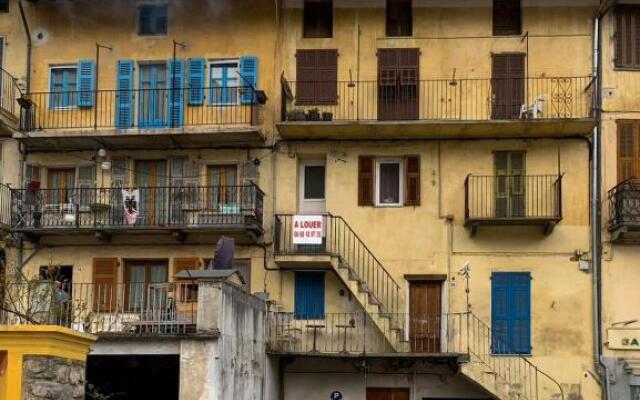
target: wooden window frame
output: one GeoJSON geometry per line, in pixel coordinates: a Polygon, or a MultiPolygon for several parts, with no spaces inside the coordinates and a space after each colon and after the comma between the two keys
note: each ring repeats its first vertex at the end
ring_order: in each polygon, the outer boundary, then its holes
{"type": "Polygon", "coordinates": [[[626,180],[640,177],[640,120],[617,120],[616,123],[617,127],[616,132],[616,183],[620,183],[626,180]],[[623,126],[630,126],[632,136],[633,136],[634,144],[633,155],[629,157],[621,157],[622,152],[621,149],[621,131],[623,126]],[[632,163],[632,168],[636,171],[630,176],[624,176],[624,169],[622,163],[627,162],[632,163]]]}
{"type": "Polygon", "coordinates": [[[333,38],[333,33],[334,17],[333,2],[332,0],[304,0],[302,16],[302,28],[303,38],[333,38]],[[328,28],[328,35],[324,35],[315,28],[307,27],[308,18],[314,17],[319,18],[317,10],[309,10],[306,8],[312,4],[316,7],[325,6],[330,6],[330,15],[328,23],[331,25],[328,28]],[[308,12],[314,15],[307,15],[308,12]]]}
{"type": "Polygon", "coordinates": [[[636,25],[640,25],[640,4],[620,4],[615,6],[614,13],[614,36],[613,34],[614,50],[613,62],[615,70],[640,70],[640,27],[635,26],[632,28],[627,25],[622,25],[623,19],[627,18],[627,22],[636,25]],[[626,46],[629,54],[625,54],[623,50],[626,46]],[[626,35],[628,40],[628,44],[625,40],[626,35]],[[627,56],[632,60],[626,60],[627,56]]]}
{"type": "Polygon", "coordinates": [[[240,66],[240,59],[227,59],[221,60],[213,60],[208,62],[209,71],[208,69],[207,74],[209,85],[209,96],[208,105],[214,107],[223,107],[236,106],[240,105],[240,89],[245,85],[240,81],[242,80],[240,66]],[[222,84],[221,86],[222,90],[230,90],[235,87],[236,95],[236,102],[228,101],[214,101],[214,97],[213,92],[214,88],[213,83],[213,75],[214,69],[220,69],[223,71],[223,75],[221,79],[222,84]],[[230,79],[228,72],[235,68],[237,75],[231,78],[230,79]],[[229,80],[235,80],[235,86],[229,85],[229,80]],[[235,63],[235,67],[230,66],[235,63]]]}
{"type": "Polygon", "coordinates": [[[405,191],[405,160],[401,157],[379,157],[374,160],[375,164],[374,173],[374,184],[375,188],[374,193],[374,203],[376,207],[404,207],[405,191]],[[380,198],[381,182],[380,183],[381,175],[380,169],[382,164],[398,164],[399,168],[398,175],[398,188],[399,194],[397,203],[383,203],[380,198]]]}
{"type": "Polygon", "coordinates": [[[169,8],[168,3],[140,3],[137,8],[137,32],[138,36],[147,37],[164,36],[168,36],[169,24],[169,8]],[[142,9],[146,7],[152,7],[155,9],[152,15],[153,20],[152,27],[153,32],[143,32],[142,29],[141,16],[142,18],[142,9]],[[164,32],[156,32],[156,26],[158,15],[157,9],[164,8],[165,18],[164,32]]]}
{"type": "Polygon", "coordinates": [[[79,73],[77,64],[69,64],[67,65],[53,65],[49,67],[49,89],[50,93],[48,101],[48,108],[51,110],[56,110],[73,109],[77,108],[78,75],[79,73]],[[54,71],[63,70],[62,83],[62,90],[58,91],[54,90],[54,71]],[[75,71],[75,79],[67,81],[65,77],[67,72],[68,73],[72,71],[75,71]],[[69,89],[69,85],[72,81],[76,88],[72,90],[69,89]],[[58,101],[54,101],[55,96],[59,96],[58,101]],[[68,104],[63,101],[66,97],[68,104]]]}
{"type": "MultiPolygon", "coordinates": [[[[150,281],[150,267],[152,263],[158,263],[163,262],[165,267],[165,277],[163,282],[155,282],[158,283],[169,283],[168,281],[170,264],[168,259],[124,259],[122,263],[123,265],[123,272],[124,294],[124,309],[128,311],[132,309],[129,303],[130,298],[130,294],[132,290],[131,284],[135,283],[138,284],[144,284],[143,288],[145,291],[144,295],[146,300],[146,290],[148,289],[148,285],[155,283],[150,281]],[[130,280],[129,271],[132,263],[140,263],[145,264],[145,282],[131,282],[130,280]]],[[[133,307],[134,311],[135,307],[133,307]]]]}
{"type": "Polygon", "coordinates": [[[386,20],[385,33],[386,37],[412,37],[413,35],[413,0],[386,0],[386,20]],[[390,32],[393,25],[397,30],[401,30],[399,24],[406,20],[399,18],[392,18],[391,13],[391,8],[395,6],[396,7],[399,5],[407,5],[408,2],[410,12],[410,16],[408,20],[408,34],[402,34],[390,32]]]}
{"type": "Polygon", "coordinates": [[[492,5],[492,36],[517,36],[522,35],[523,29],[523,21],[522,4],[521,0],[493,0],[492,5]],[[517,27],[515,26],[516,22],[511,22],[511,26],[507,27],[496,24],[503,14],[510,11],[507,8],[509,7],[508,3],[515,3],[518,2],[518,14],[517,27]],[[498,8],[502,5],[503,9],[498,8]]]}

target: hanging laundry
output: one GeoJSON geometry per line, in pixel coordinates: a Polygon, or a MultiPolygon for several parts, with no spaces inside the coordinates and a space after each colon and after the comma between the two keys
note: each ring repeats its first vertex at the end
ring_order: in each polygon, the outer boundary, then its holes
{"type": "Polygon", "coordinates": [[[139,211],[138,212],[139,190],[128,190],[122,189],[123,206],[125,211],[124,216],[125,221],[128,225],[132,225],[136,223],[139,211]]]}

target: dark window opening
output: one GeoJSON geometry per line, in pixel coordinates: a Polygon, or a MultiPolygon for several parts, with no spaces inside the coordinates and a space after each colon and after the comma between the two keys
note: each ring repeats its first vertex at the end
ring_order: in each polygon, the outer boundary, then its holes
{"type": "Polygon", "coordinates": [[[304,171],[305,175],[304,180],[304,199],[325,199],[325,167],[320,165],[317,166],[305,166],[304,171]]]}
{"type": "Polygon", "coordinates": [[[497,36],[520,35],[522,31],[521,22],[521,7],[520,0],[493,0],[493,34],[497,36]]]}
{"type": "Polygon", "coordinates": [[[304,24],[304,38],[330,38],[333,34],[333,5],[332,1],[305,1],[303,14],[304,24]]]}
{"type": "Polygon", "coordinates": [[[139,6],[139,35],[167,35],[167,4],[147,4],[139,6]]]}
{"type": "Polygon", "coordinates": [[[614,42],[615,46],[614,55],[614,63],[616,67],[623,68],[640,68],[640,6],[636,5],[618,5],[615,10],[615,27],[614,42]]]}
{"type": "Polygon", "coordinates": [[[86,399],[105,398],[121,400],[146,399],[155,399],[178,400],[179,396],[179,386],[180,364],[178,355],[89,355],[86,364],[86,399]]]}
{"type": "Polygon", "coordinates": [[[9,0],[0,0],[0,12],[6,13],[9,12],[9,0]]]}
{"type": "Polygon", "coordinates": [[[386,17],[386,35],[389,37],[404,37],[412,35],[412,0],[387,0],[386,17]]]}

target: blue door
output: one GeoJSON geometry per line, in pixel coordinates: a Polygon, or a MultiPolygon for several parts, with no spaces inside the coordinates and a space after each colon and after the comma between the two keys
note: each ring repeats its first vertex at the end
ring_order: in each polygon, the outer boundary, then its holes
{"type": "Polygon", "coordinates": [[[325,281],[325,272],[301,272],[299,271],[295,273],[295,311],[294,315],[296,319],[324,319],[324,303],[325,281]]]}
{"type": "Polygon", "coordinates": [[[492,349],[494,354],[531,354],[531,275],[527,272],[492,273],[492,349]]]}
{"type": "Polygon", "coordinates": [[[165,127],[167,124],[167,68],[165,63],[159,63],[157,64],[140,64],[139,95],[139,102],[138,119],[140,128],[154,128],[165,127]]]}

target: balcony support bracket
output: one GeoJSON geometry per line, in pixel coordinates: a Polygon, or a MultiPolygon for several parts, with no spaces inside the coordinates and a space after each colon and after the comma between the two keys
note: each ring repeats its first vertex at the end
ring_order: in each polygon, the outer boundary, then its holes
{"type": "Polygon", "coordinates": [[[544,224],[543,232],[544,236],[549,236],[553,231],[557,223],[556,221],[549,221],[544,224]]]}
{"type": "Polygon", "coordinates": [[[100,230],[96,230],[94,233],[94,237],[99,241],[102,243],[109,243],[111,240],[111,235],[108,233],[104,231],[100,230]]]}
{"type": "Polygon", "coordinates": [[[185,242],[187,235],[185,232],[178,230],[176,230],[172,232],[173,239],[174,238],[178,243],[182,244],[185,242]]]}
{"type": "Polygon", "coordinates": [[[470,237],[474,237],[476,235],[478,228],[478,223],[471,223],[469,224],[468,225],[469,231],[469,235],[470,237]]]}

